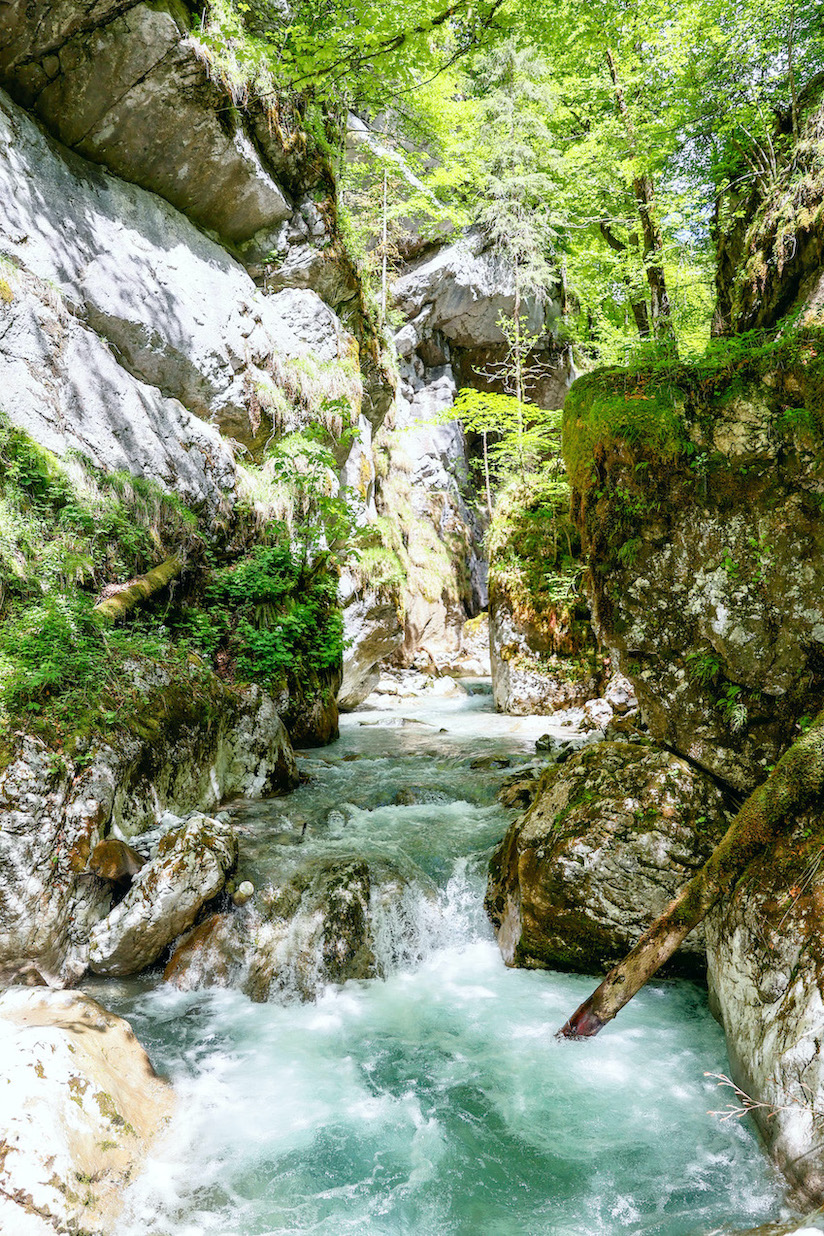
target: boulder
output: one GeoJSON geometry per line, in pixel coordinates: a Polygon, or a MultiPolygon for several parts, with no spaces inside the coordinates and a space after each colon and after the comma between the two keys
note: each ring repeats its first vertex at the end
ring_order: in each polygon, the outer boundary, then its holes
{"type": "Polygon", "coordinates": [[[61,141],[120,176],[160,194],[202,226],[238,242],[289,217],[293,211],[287,197],[261,159],[237,109],[229,112],[230,95],[209,72],[208,62],[186,38],[180,19],[183,10],[170,3],[124,5],[105,0],[82,18],[72,3],[49,4],[39,1],[10,5],[0,50],[0,73],[61,141]]]}
{"type": "MultiPolygon", "coordinates": [[[[724,796],[711,778],[670,753],[645,746],[601,742],[585,748],[561,766],[544,772],[534,803],[525,816],[514,823],[491,860],[486,903],[506,964],[527,967],[558,967],[590,972],[606,969],[621,959],[712,851],[727,825],[724,796]]],[[[701,932],[688,937],[676,959],[676,967],[686,972],[700,970],[705,949],[701,932]]]]}
{"type": "MultiPolygon", "coordinates": [[[[548,715],[554,712],[580,706],[599,694],[599,675],[581,668],[580,662],[554,652],[554,645],[535,624],[518,619],[505,589],[493,583],[490,593],[489,616],[490,659],[494,703],[497,711],[511,715],[548,715]]],[[[570,652],[576,642],[570,641],[570,652]]]]}
{"type": "Polygon", "coordinates": [[[103,1236],[115,1230],[126,1186],[137,1175],[156,1136],[165,1128],[175,1108],[172,1088],[157,1076],[127,1022],[113,1015],[84,994],[14,987],[0,995],[0,1050],[3,1060],[2,1154],[0,1158],[0,1228],[10,1236],[54,1236],[55,1232],[103,1236]]]}
{"type": "MultiPolygon", "coordinates": [[[[503,257],[488,246],[480,232],[473,232],[410,265],[393,284],[392,297],[395,305],[413,326],[416,342],[438,331],[451,343],[470,348],[485,344],[503,344],[505,340],[498,324],[500,316],[513,314],[516,294],[514,275],[503,257]]],[[[532,298],[521,310],[527,314],[528,331],[541,333],[558,311],[551,301],[547,306],[532,298]]]]}
{"type": "Polygon", "coordinates": [[[126,843],[115,838],[109,838],[98,843],[92,852],[89,861],[89,870],[102,879],[114,882],[132,879],[146,863],[144,857],[126,843]]]}
{"type": "Polygon", "coordinates": [[[740,791],[749,792],[793,740],[797,717],[816,714],[824,697],[824,519],[818,496],[819,446],[813,424],[820,401],[814,360],[787,357],[785,367],[765,374],[757,361],[737,366],[734,388],[724,368],[714,375],[685,370],[674,384],[658,391],[650,375],[645,400],[626,398],[624,373],[603,371],[581,377],[572,388],[564,411],[564,451],[574,488],[573,507],[590,566],[584,579],[600,644],[611,651],[613,665],[631,681],[653,741],[682,753],[740,791]]]}
{"type": "Polygon", "coordinates": [[[380,680],[380,664],[397,651],[403,639],[403,631],[398,615],[398,604],[383,598],[372,590],[362,593],[352,590],[344,607],[344,635],[346,644],[343,661],[343,679],[338,694],[338,706],[343,711],[351,710],[364,701],[380,680]]]}
{"type": "Polygon", "coordinates": [[[14,967],[31,960],[51,983],[75,982],[87,969],[89,934],[93,925],[111,910],[112,887],[89,871],[88,860],[98,842],[112,836],[123,842],[151,829],[163,811],[211,810],[224,798],[234,794],[252,798],[298,785],[299,778],[288,737],[271,698],[257,688],[244,692],[231,691],[214,679],[209,699],[204,699],[202,683],[197,692],[170,683],[168,676],[161,672],[154,683],[140,682],[146,708],[133,719],[133,730],[121,734],[116,746],[104,743],[82,754],[76,765],[31,736],[17,736],[8,764],[0,772],[0,967],[14,967]]]}
{"type": "Polygon", "coordinates": [[[137,973],[158,959],[166,947],[193,924],[202,906],[222,889],[237,860],[237,838],[229,826],[208,816],[193,817],[183,828],[168,834],[161,840],[156,857],[146,864],[135,877],[125,896],[106,917],[93,927],[89,939],[89,962],[92,972],[103,975],[124,975],[137,973]]]}
{"type": "Polygon", "coordinates": [[[183,991],[215,986],[239,988],[255,1001],[316,998],[327,984],[376,977],[391,960],[392,932],[386,925],[394,913],[402,916],[408,884],[401,872],[386,860],[345,854],[326,857],[307,857],[286,868],[278,883],[257,893],[253,902],[230,914],[215,914],[181,941],[166,967],[164,978],[183,991]]]}
{"type": "MultiPolygon", "coordinates": [[[[824,1052],[820,1035],[824,1010],[824,880],[822,873],[824,834],[820,818],[804,817],[783,837],[749,865],[729,895],[711,912],[705,923],[711,1006],[725,1028],[732,1078],[746,1095],[746,1101],[770,1154],[790,1182],[798,1205],[821,1205],[824,1200],[824,1149],[820,1129],[820,1114],[824,1107],[824,1052]]],[[[731,1089],[719,1092],[719,1106],[741,1104],[731,1089]]]]}

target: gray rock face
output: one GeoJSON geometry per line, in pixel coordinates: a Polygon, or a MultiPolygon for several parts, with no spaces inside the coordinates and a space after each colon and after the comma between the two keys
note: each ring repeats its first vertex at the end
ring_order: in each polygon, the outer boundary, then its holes
{"type": "MultiPolygon", "coordinates": [[[[116,748],[101,746],[83,768],[61,764],[39,740],[21,736],[13,758],[0,775],[0,966],[13,967],[25,959],[35,962],[52,984],[76,981],[87,968],[89,933],[111,908],[111,886],[87,872],[87,860],[102,837],[133,838],[152,826],[163,810],[211,809],[231,793],[255,796],[297,784],[298,777],[289,741],[271,700],[256,689],[243,698],[222,689],[214,704],[219,721],[204,728],[202,708],[193,698],[183,702],[177,714],[158,705],[157,715],[165,718],[170,730],[159,729],[154,739],[121,738],[116,748]]],[[[150,714],[156,697],[147,686],[147,708],[150,714]]],[[[154,690],[165,690],[161,681],[154,690]]]]}
{"type": "MultiPolygon", "coordinates": [[[[733,1079],[756,1104],[753,1115],[771,1155],[787,1177],[800,1205],[820,1205],[824,1194],[824,1150],[820,1134],[820,1113],[824,1107],[824,1060],[820,1031],[824,1014],[824,957],[822,953],[824,894],[820,872],[823,837],[819,819],[805,818],[786,836],[750,864],[730,895],[712,911],[706,921],[707,953],[711,1003],[725,1029],[733,1079]]],[[[737,1102],[732,1091],[719,1090],[720,1106],[737,1102]]]]}
{"type": "Polygon", "coordinates": [[[26,284],[10,279],[12,300],[3,311],[24,322],[2,336],[6,359],[17,380],[3,395],[8,416],[54,439],[69,435],[106,467],[125,465],[134,453],[135,467],[160,467],[153,457],[171,453],[186,478],[185,460],[192,446],[228,488],[233,479],[232,456],[215,432],[197,420],[215,421],[223,433],[253,446],[261,430],[260,403],[251,397],[265,383],[289,384],[288,363],[311,357],[322,372],[357,354],[357,345],[331,309],[312,290],[288,289],[269,297],[260,293],[243,267],[162,199],[114,178],[57,147],[7,97],[0,95],[0,192],[6,204],[0,227],[0,254],[20,268],[48,287],[54,314],[70,313],[79,323],[67,329],[76,357],[49,340],[49,319],[31,325],[26,284]],[[38,423],[31,408],[43,403],[38,423]]]}
{"type": "Polygon", "coordinates": [[[185,36],[181,10],[173,4],[137,4],[106,0],[85,7],[70,3],[51,4],[36,0],[34,4],[11,3],[6,9],[0,55],[0,72],[62,142],[128,180],[154,190],[198,223],[235,242],[244,240],[292,215],[292,204],[261,158],[236,109],[230,110],[228,93],[210,78],[207,60],[185,36]]]}
{"type": "MultiPolygon", "coordinates": [[[[727,826],[723,797],[712,779],[667,752],[626,744],[596,743],[544,775],[533,805],[522,819],[514,823],[492,860],[486,902],[506,964],[530,967],[562,967],[591,972],[608,968],[626,954],[649,925],[709,855],[727,826]]],[[[704,950],[704,938],[699,931],[688,937],[674,963],[683,970],[699,969],[704,950]]]]}
{"type": "Polygon", "coordinates": [[[119,363],[108,344],[75,317],[51,285],[28,274],[9,272],[10,301],[0,305],[0,364],[4,375],[0,407],[9,420],[58,456],[77,450],[103,471],[127,471],[156,482],[194,504],[202,503],[213,510],[232,500],[237,473],[232,452],[216,428],[193,415],[177,400],[163,396],[157,389],[133,377],[119,363]]]}
{"type": "Polygon", "coordinates": [[[137,973],[156,960],[167,946],[192,925],[202,905],[220,891],[237,860],[237,839],[230,827],[213,818],[202,816],[191,819],[183,828],[168,834],[161,840],[157,856],[138,872],[125,896],[106,917],[93,927],[89,939],[89,962],[92,972],[103,975],[125,975],[137,973]]]}
{"type": "Polygon", "coordinates": [[[403,631],[398,617],[397,606],[390,601],[384,601],[372,591],[362,595],[353,592],[344,608],[344,637],[348,644],[344,651],[342,683],[338,693],[338,706],[344,711],[353,709],[369,695],[380,679],[380,663],[397,651],[403,641],[403,631]]]}
{"type": "MultiPolygon", "coordinates": [[[[420,340],[439,331],[452,343],[460,347],[475,348],[485,344],[500,344],[506,341],[498,325],[499,316],[513,314],[515,301],[514,276],[502,258],[486,248],[480,234],[472,233],[412,265],[394,284],[392,290],[393,301],[410,322],[396,342],[401,356],[409,355],[420,340]]],[[[529,330],[536,333],[544,331],[554,315],[554,309],[532,300],[525,307],[529,330]]]]}
{"type": "Polygon", "coordinates": [[[540,633],[516,621],[508,598],[501,589],[492,587],[489,608],[490,661],[494,702],[497,711],[512,715],[548,715],[559,710],[581,706],[598,695],[599,685],[596,675],[577,676],[564,671],[562,658],[555,673],[548,670],[545,661],[547,646],[540,633]]]}
{"type": "Polygon", "coordinates": [[[102,1236],[115,1230],[125,1188],[140,1170],[157,1135],[161,1133],[174,1111],[174,1095],[168,1083],[158,1078],[127,1022],[106,1011],[90,997],[76,993],[13,988],[0,995],[0,1048],[3,1058],[3,1156],[0,1165],[0,1229],[9,1236],[53,1236],[57,1233],[83,1232],[90,1236],[102,1236]]]}

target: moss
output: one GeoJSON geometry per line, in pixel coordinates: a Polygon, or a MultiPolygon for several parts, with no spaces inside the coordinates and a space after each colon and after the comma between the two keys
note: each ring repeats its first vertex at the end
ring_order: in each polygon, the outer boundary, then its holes
{"type": "Polygon", "coordinates": [[[683,410],[683,389],[668,371],[607,369],[584,375],[574,383],[565,403],[562,432],[563,454],[571,484],[579,493],[586,493],[593,481],[593,466],[597,450],[607,450],[619,440],[638,447],[645,456],[672,463],[682,454],[687,442],[683,410]]]}

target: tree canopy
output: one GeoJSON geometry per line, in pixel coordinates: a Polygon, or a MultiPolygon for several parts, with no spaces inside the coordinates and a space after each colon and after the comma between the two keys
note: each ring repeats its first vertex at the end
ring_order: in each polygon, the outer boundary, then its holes
{"type": "Polygon", "coordinates": [[[399,149],[430,195],[424,210],[480,227],[514,261],[526,285],[563,293],[565,330],[592,359],[620,360],[645,339],[690,354],[708,339],[713,302],[714,234],[729,224],[753,192],[765,193],[783,165],[824,62],[822,7],[813,0],[612,0],[599,4],[562,0],[550,8],[536,0],[391,0],[377,9],[360,1],[207,0],[198,35],[234,89],[241,92],[250,85],[299,122],[320,116],[331,153],[341,149],[347,110],[379,126],[384,147],[399,149]]]}

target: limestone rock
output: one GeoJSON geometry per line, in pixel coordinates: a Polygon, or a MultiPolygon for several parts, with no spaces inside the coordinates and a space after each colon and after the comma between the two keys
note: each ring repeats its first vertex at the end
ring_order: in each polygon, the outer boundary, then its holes
{"type": "Polygon", "coordinates": [[[232,241],[243,241],[289,217],[293,210],[287,196],[260,157],[254,139],[224,88],[210,78],[208,65],[180,24],[181,11],[172,3],[123,5],[115,0],[95,4],[89,13],[70,3],[51,4],[37,0],[27,5],[13,3],[4,18],[4,36],[0,45],[0,72],[62,142],[126,179],[158,193],[196,222],[232,241]]]}
{"type": "Polygon", "coordinates": [[[144,857],[127,844],[115,838],[109,838],[95,845],[89,860],[89,869],[99,878],[111,881],[119,881],[133,878],[145,863],[144,857]]]}
{"type": "Polygon", "coordinates": [[[596,674],[583,674],[569,669],[564,657],[555,657],[557,668],[553,672],[546,642],[540,632],[517,620],[508,598],[502,589],[493,586],[490,597],[489,618],[490,655],[493,694],[496,710],[511,715],[547,715],[560,710],[579,707],[598,695],[599,684],[596,674]]]}
{"type": "Polygon", "coordinates": [[[683,407],[683,432],[691,453],[665,465],[642,436],[631,443],[620,438],[594,442],[589,437],[605,397],[614,398],[612,374],[592,374],[576,382],[564,413],[564,451],[583,488],[574,494],[574,507],[591,566],[585,578],[599,642],[611,650],[613,664],[631,681],[653,740],[684,754],[738,790],[749,792],[792,741],[798,716],[815,715],[824,697],[824,521],[818,497],[819,446],[805,430],[785,425],[783,409],[819,398],[812,387],[805,397],[792,384],[805,381],[803,364],[768,375],[741,370],[734,395],[717,398],[709,423],[687,378],[681,391],[667,394],[683,407]],[[597,485],[587,481],[592,453],[597,454],[597,485]]]}
{"type": "Polygon", "coordinates": [[[139,1171],[154,1138],[172,1116],[174,1100],[170,1085],[158,1078],[128,1024],[83,994],[16,987],[0,995],[0,1049],[3,1058],[2,1155],[0,1162],[0,1228],[10,1236],[54,1236],[55,1232],[82,1232],[90,1236],[104,1236],[115,1229],[125,1187],[139,1171]]]}
{"type": "MultiPolygon", "coordinates": [[[[497,322],[501,314],[512,314],[515,302],[515,280],[504,259],[486,246],[480,233],[472,233],[411,265],[393,285],[392,295],[395,305],[413,325],[417,339],[439,330],[450,342],[472,348],[485,343],[501,344],[505,341],[497,322]]],[[[534,333],[543,331],[554,310],[533,300],[523,308],[528,318],[528,329],[534,333]]]]}
{"type": "Polygon", "coordinates": [[[327,984],[376,977],[394,960],[393,948],[410,948],[408,897],[414,895],[403,873],[386,859],[345,853],[330,857],[308,856],[284,865],[283,877],[274,885],[258,891],[253,902],[230,914],[218,914],[203,922],[180,942],[165,970],[165,979],[184,991],[213,986],[239,988],[257,1002],[272,1000],[314,1000],[327,984]]]}
{"type": "Polygon", "coordinates": [[[123,975],[137,973],[156,960],[167,946],[192,925],[202,905],[221,890],[237,859],[237,838],[228,826],[212,818],[201,816],[192,819],[181,829],[162,838],[156,857],[137,874],[125,896],[104,919],[95,925],[90,933],[89,958],[91,968],[96,974],[123,975]]]}
{"type": "MultiPolygon", "coordinates": [[[[63,328],[78,355],[75,362],[54,338],[47,311],[32,303],[23,283],[5,310],[17,324],[3,346],[15,381],[3,393],[6,414],[57,453],[75,445],[105,468],[123,467],[170,482],[167,472],[176,464],[184,481],[198,461],[186,464],[187,451],[194,445],[225,488],[235,481],[232,456],[208,421],[254,450],[273,430],[251,395],[267,386],[300,385],[299,362],[311,357],[322,378],[339,363],[351,367],[359,348],[336,314],[310,289],[289,289],[264,297],[237,261],[161,198],[111,176],[54,144],[0,91],[0,194],[7,203],[0,226],[0,252],[50,291],[47,309],[62,322],[67,312],[84,323],[63,328]],[[118,409],[111,393],[123,389],[134,406],[118,409]],[[67,218],[71,220],[71,240],[67,243],[67,218]],[[56,204],[51,214],[42,202],[56,204]]],[[[349,381],[356,398],[361,387],[353,369],[349,381]]]]}
{"type": "Polygon", "coordinates": [[[347,645],[344,652],[343,667],[343,678],[338,695],[338,706],[345,712],[363,702],[380,680],[380,663],[397,651],[403,639],[403,630],[399,621],[397,605],[371,591],[361,594],[353,590],[344,609],[344,635],[347,645]]]}
{"type": "MultiPolygon", "coordinates": [[[[824,1149],[820,1133],[820,1113],[824,1105],[824,1053],[820,1036],[824,1006],[824,881],[820,872],[824,835],[819,818],[804,818],[785,836],[750,864],[732,891],[711,913],[706,921],[708,971],[711,1005],[725,1028],[733,1079],[758,1106],[752,1113],[769,1152],[788,1179],[799,1205],[820,1205],[824,1199],[824,1149]]],[[[735,1101],[734,1094],[719,1089],[720,1107],[735,1101]]]]}
{"type": "MultiPolygon", "coordinates": [[[[724,800],[713,780],[667,752],[626,744],[598,743],[584,749],[562,766],[545,772],[532,808],[513,824],[491,862],[486,903],[506,964],[530,967],[559,967],[591,972],[607,968],[622,957],[711,852],[727,825],[724,800]]],[[[676,961],[682,970],[699,969],[704,949],[703,936],[693,933],[686,941],[676,961]]]]}
{"type": "Polygon", "coordinates": [[[239,914],[214,916],[182,942],[166,967],[165,978],[185,991],[204,986],[237,986],[258,1002],[278,997],[313,999],[327,983],[375,976],[375,960],[371,937],[370,902],[371,880],[369,864],[356,858],[309,859],[279,885],[262,893],[257,899],[258,910],[248,908],[239,914]]]}
{"type": "Polygon", "coordinates": [[[208,724],[203,724],[206,702],[193,693],[172,692],[162,674],[155,686],[144,685],[147,724],[142,736],[122,737],[116,746],[100,745],[80,768],[60,760],[37,739],[19,735],[11,761],[0,775],[0,967],[15,967],[25,961],[33,961],[51,983],[75,982],[87,969],[89,934],[93,925],[107,914],[111,906],[111,886],[88,872],[88,859],[98,841],[113,833],[122,841],[148,830],[166,808],[182,812],[195,808],[210,810],[231,793],[253,798],[298,784],[299,778],[288,737],[271,698],[256,688],[242,694],[227,690],[215,679],[208,724]]]}

